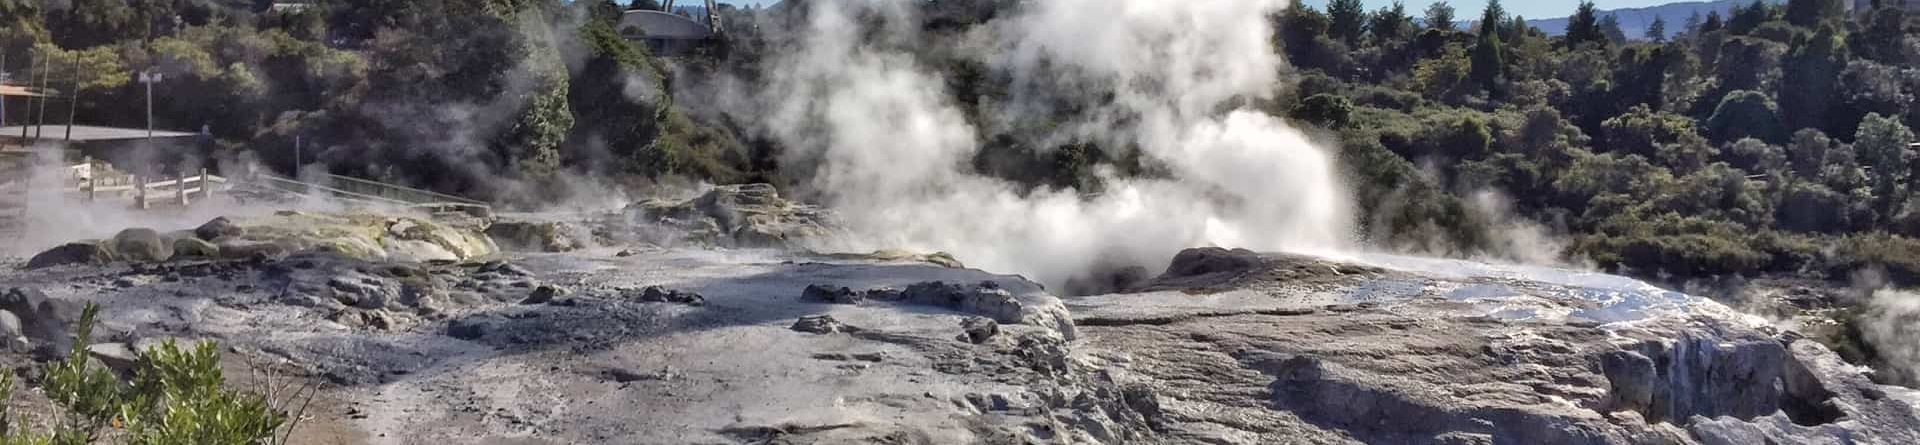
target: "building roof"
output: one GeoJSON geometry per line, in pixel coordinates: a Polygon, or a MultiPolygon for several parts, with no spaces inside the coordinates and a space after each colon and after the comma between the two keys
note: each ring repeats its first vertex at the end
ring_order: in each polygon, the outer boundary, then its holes
{"type": "Polygon", "coordinates": [[[31,89],[23,86],[0,84],[0,96],[19,97],[41,97],[45,95],[33,92],[31,89]]]}
{"type": "Polygon", "coordinates": [[[617,28],[623,36],[629,39],[668,40],[700,40],[715,37],[715,32],[704,24],[689,18],[660,11],[646,10],[629,10],[624,13],[617,28]]]}
{"type": "MultiPolygon", "coordinates": [[[[73,125],[71,140],[79,142],[93,142],[144,139],[148,137],[147,130],[142,128],[125,128],[73,125]]],[[[46,125],[38,130],[42,140],[67,140],[67,125],[46,125]]],[[[0,127],[0,139],[20,139],[24,129],[30,139],[35,133],[35,126],[12,126],[0,127]]],[[[182,138],[198,136],[198,133],[154,130],[153,138],[182,138]]]]}

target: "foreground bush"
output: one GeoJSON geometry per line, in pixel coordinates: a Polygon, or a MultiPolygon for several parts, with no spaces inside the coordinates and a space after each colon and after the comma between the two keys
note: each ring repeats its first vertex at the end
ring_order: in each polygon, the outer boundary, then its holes
{"type": "MultiPolygon", "coordinates": [[[[73,349],[65,361],[50,365],[42,389],[62,410],[50,432],[33,432],[16,427],[12,412],[0,405],[0,445],[114,443],[153,445],[191,445],[284,443],[284,435],[277,442],[275,433],[288,424],[289,416],[273,407],[268,397],[258,393],[225,389],[217,345],[207,341],[185,349],[170,341],[144,352],[129,383],[110,370],[90,363],[88,349],[98,306],[88,304],[77,326],[73,349]]],[[[9,400],[15,383],[11,374],[0,375],[0,400],[9,400]]]]}

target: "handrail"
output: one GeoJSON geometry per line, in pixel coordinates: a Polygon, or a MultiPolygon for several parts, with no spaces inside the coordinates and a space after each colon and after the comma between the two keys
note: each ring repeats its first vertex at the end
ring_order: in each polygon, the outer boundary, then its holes
{"type": "MultiPolygon", "coordinates": [[[[487,203],[475,200],[426,190],[380,182],[345,176],[329,174],[325,178],[336,183],[341,182],[420,195],[435,198],[431,200],[418,200],[418,203],[433,202],[448,202],[479,205],[483,205],[487,203]]],[[[414,202],[409,200],[397,199],[403,201],[414,202]]]]}
{"type": "Polygon", "coordinates": [[[414,203],[383,197],[363,194],[335,188],[300,181],[268,174],[258,174],[259,178],[276,183],[288,184],[307,189],[314,189],[351,198],[385,204],[405,206],[413,205],[414,203]]]}

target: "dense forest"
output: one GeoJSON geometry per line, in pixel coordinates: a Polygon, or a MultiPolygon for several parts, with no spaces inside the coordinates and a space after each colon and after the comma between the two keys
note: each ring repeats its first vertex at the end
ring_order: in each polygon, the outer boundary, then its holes
{"type": "MultiPolygon", "coordinates": [[[[1568,243],[1550,245],[1555,256],[1641,276],[1676,279],[1766,274],[1838,279],[1877,266],[1898,283],[1920,283],[1920,200],[1913,186],[1920,169],[1913,130],[1920,122],[1920,22],[1892,0],[1858,11],[1841,0],[1762,2],[1650,29],[1646,39],[1628,40],[1615,19],[1586,2],[1572,12],[1563,36],[1551,36],[1493,2],[1474,18],[1443,3],[1415,12],[1398,3],[1372,11],[1357,0],[1330,0],[1324,9],[1297,4],[1275,16],[1274,46],[1290,61],[1290,79],[1260,108],[1316,129],[1337,152],[1365,216],[1357,232],[1386,249],[1465,256],[1510,256],[1520,248],[1507,234],[1519,220],[1568,243]]],[[[631,185],[675,177],[722,183],[761,181],[788,185],[806,172],[780,163],[779,147],[736,116],[710,109],[711,78],[755,86],[763,58],[782,50],[781,17],[806,8],[719,8],[731,28],[727,37],[670,58],[619,37],[621,10],[655,5],[523,0],[320,0],[296,5],[226,0],[0,0],[0,66],[20,80],[25,73],[77,94],[78,122],[144,126],[143,87],[129,74],[146,69],[168,73],[155,96],[161,128],[206,129],[214,138],[209,157],[252,156],[271,168],[294,171],[296,140],[309,161],[343,174],[398,181],[505,202],[537,202],[565,192],[574,177],[612,178],[631,185]]],[[[982,124],[975,170],[1028,185],[1100,192],[1099,169],[1154,176],[1155,162],[1126,147],[1035,146],[1015,134],[1049,125],[1037,122],[1014,126],[982,124]]],[[[940,70],[955,101],[977,122],[1012,88],[985,63],[950,49],[968,30],[1020,5],[1011,0],[931,0],[923,3],[921,63],[940,70]]]]}
{"type": "Polygon", "coordinates": [[[1892,279],[1909,283],[1920,276],[1912,236],[1920,235],[1920,206],[1909,184],[1917,168],[1912,127],[1920,123],[1919,34],[1904,9],[1890,1],[1868,11],[1850,11],[1842,0],[1792,0],[1779,5],[1760,2],[1676,24],[1657,23],[1647,40],[1626,40],[1614,20],[1585,3],[1572,13],[1564,37],[1548,37],[1492,2],[1467,31],[1417,23],[1452,23],[1456,12],[1442,3],[1416,15],[1399,5],[1367,12],[1357,0],[1332,0],[1323,11],[1297,6],[1280,19],[1284,50],[1303,73],[1292,100],[1273,110],[1337,131],[1346,163],[1360,180],[1360,191],[1390,245],[1447,240],[1451,245],[1413,247],[1475,251],[1494,239],[1462,199],[1488,189],[1512,198],[1514,211],[1574,238],[1564,255],[1640,275],[1684,278],[1769,272],[1841,279],[1868,266],[1884,266],[1892,279]]]}

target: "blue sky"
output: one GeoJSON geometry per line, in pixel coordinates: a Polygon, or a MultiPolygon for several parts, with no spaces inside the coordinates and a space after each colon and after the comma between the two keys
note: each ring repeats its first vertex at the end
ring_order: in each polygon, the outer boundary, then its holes
{"type": "MultiPolygon", "coordinates": [[[[1502,4],[1510,14],[1517,14],[1533,19],[1564,17],[1570,15],[1578,3],[1578,0],[1502,0],[1502,4]]],[[[1594,0],[1599,9],[1612,9],[1649,6],[1683,1],[1687,0],[1594,0]]],[[[1456,8],[1456,15],[1461,20],[1470,20],[1477,16],[1486,4],[1486,0],[1452,0],[1448,2],[1456,8]]],[[[1416,16],[1435,0],[1404,0],[1408,7],[1416,16]]],[[[746,4],[774,4],[776,0],[721,0],[722,3],[746,4]]],[[[1364,0],[1370,10],[1391,4],[1391,0],[1364,0]]],[[[1325,5],[1325,0],[1306,0],[1307,4],[1319,7],[1325,5]]],[[[1153,0],[1157,1],[1180,1],[1178,0],[1153,0]]]]}

